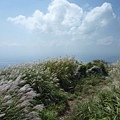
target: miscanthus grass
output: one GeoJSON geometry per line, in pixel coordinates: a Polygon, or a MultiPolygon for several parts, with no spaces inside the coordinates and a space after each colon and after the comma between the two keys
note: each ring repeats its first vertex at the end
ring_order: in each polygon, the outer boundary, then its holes
{"type": "MultiPolygon", "coordinates": [[[[37,61],[37,62],[18,65],[11,66],[0,71],[0,120],[58,120],[62,116],[63,116],[68,109],[69,108],[69,104],[68,100],[74,99],[81,95],[84,96],[88,95],[91,93],[96,93],[94,92],[101,82],[105,81],[104,79],[107,72],[106,66],[105,68],[104,62],[99,60],[85,64],[81,62],[76,61],[73,57],[67,57],[63,58],[59,58],[43,61],[37,61]],[[95,65],[98,66],[97,68],[101,69],[104,74],[100,74],[94,71],[88,72],[86,71],[95,65]]],[[[101,93],[100,93],[90,100],[87,100],[87,96],[85,101],[79,102],[76,104],[72,113],[68,120],[87,120],[91,119],[96,120],[103,119],[119,119],[119,81],[117,75],[119,76],[119,65],[113,65],[113,67],[110,71],[109,81],[113,81],[111,85],[103,88],[101,93]]]]}
{"type": "Polygon", "coordinates": [[[6,68],[1,71],[0,72],[0,120],[52,120],[56,120],[59,115],[64,113],[67,107],[67,92],[68,88],[72,85],[73,81],[72,81],[75,69],[77,68],[78,64],[74,58],[71,58],[67,57],[65,58],[53,59],[46,61],[39,61],[32,64],[25,64],[17,65],[6,68]]]}
{"type": "Polygon", "coordinates": [[[92,97],[91,98],[76,102],[75,106],[74,107],[72,112],[69,117],[66,117],[65,120],[120,120],[120,62],[118,62],[110,66],[109,77],[107,78],[109,82],[109,83],[101,88],[101,91],[97,93],[92,97]]]}

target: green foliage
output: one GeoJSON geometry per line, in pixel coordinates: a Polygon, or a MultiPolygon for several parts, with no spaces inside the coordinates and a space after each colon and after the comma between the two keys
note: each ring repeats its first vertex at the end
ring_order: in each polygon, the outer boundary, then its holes
{"type": "MultiPolygon", "coordinates": [[[[81,101],[78,101],[74,107],[73,112],[72,110],[71,116],[65,118],[64,120],[120,120],[120,78],[119,80],[120,72],[120,63],[119,63],[112,65],[112,68],[109,73],[110,77],[109,78],[111,81],[106,88],[105,90],[105,88],[100,92],[96,94],[92,98],[88,97],[90,99],[87,99],[87,97],[81,101]]],[[[84,81],[85,84],[92,84],[90,82],[86,82],[84,81]]],[[[96,84],[96,79],[93,83],[95,82],[96,84]]],[[[86,88],[84,87],[83,87],[84,89],[86,88]]],[[[84,85],[86,86],[88,85],[84,85]]]]}
{"type": "MultiPolygon", "coordinates": [[[[0,72],[0,90],[0,116],[1,114],[0,119],[5,120],[13,120],[26,119],[28,113],[29,113],[33,110],[37,112],[42,120],[58,120],[58,117],[64,114],[68,107],[68,99],[72,98],[73,99],[77,97],[77,95],[84,94],[89,94],[95,91],[93,86],[97,86],[102,81],[100,76],[96,76],[92,74],[89,76],[86,71],[94,65],[96,65],[100,67],[104,72],[105,75],[107,72],[106,66],[103,61],[97,61],[89,62],[88,64],[84,64],[80,63],[73,58],[66,57],[66,58],[53,59],[45,61],[33,63],[34,64],[24,64],[7,68],[6,68],[0,72]],[[25,96],[23,95],[30,91],[24,91],[23,90],[22,96],[19,91],[24,88],[25,90],[25,85],[31,86],[29,88],[29,90],[30,90],[36,95],[32,97],[29,102],[30,105],[27,105],[23,107],[19,107],[23,101],[32,96],[25,96]],[[5,103],[8,101],[3,101],[5,94],[9,95],[13,97],[11,97],[12,102],[8,107],[5,103]],[[3,90],[4,84],[7,85],[13,85],[13,92],[7,89],[5,90],[6,94],[1,92],[3,90]],[[34,110],[33,107],[41,104],[45,105],[44,106],[43,110],[36,109],[34,110]],[[77,79],[75,73],[77,69],[77,74],[80,79],[77,79]]],[[[92,100],[87,103],[81,104],[83,103],[78,103],[77,107],[75,109],[71,118],[69,119],[74,120],[80,119],[79,120],[91,118],[92,119],[95,113],[96,109],[99,109],[94,105],[98,105],[98,102],[93,102],[92,100]],[[89,111],[89,107],[91,111],[93,108],[93,112],[89,111]],[[80,112],[78,111],[81,110],[80,112]]],[[[102,97],[98,99],[100,103],[100,100],[102,97]]],[[[97,112],[96,115],[100,115],[97,112]]]]}
{"type": "Polygon", "coordinates": [[[23,108],[20,108],[16,105],[18,105],[20,101],[18,100],[20,99],[15,96],[12,96],[11,101],[10,99],[8,103],[5,99],[4,102],[2,99],[6,96],[3,95],[1,96],[0,97],[0,115],[3,114],[2,118],[1,116],[0,119],[3,120],[19,120],[25,118],[25,113],[23,108]]]}
{"type": "Polygon", "coordinates": [[[83,84],[87,86],[90,85],[94,86],[99,84],[102,80],[100,77],[91,76],[87,78],[85,78],[83,79],[81,84],[83,84]]]}
{"type": "Polygon", "coordinates": [[[54,74],[54,72],[56,76],[59,81],[60,85],[60,87],[66,91],[69,91],[69,87],[73,86],[74,82],[74,73],[78,65],[77,61],[73,58],[71,58],[65,57],[67,58],[57,59],[56,59],[48,61],[44,64],[46,68],[49,68],[50,72],[54,74]]]}
{"type": "MultiPolygon", "coordinates": [[[[5,69],[0,73],[0,78],[2,79],[4,78],[9,84],[9,81],[16,81],[16,80],[20,75],[20,79],[18,80],[22,80],[25,81],[21,84],[18,84],[17,88],[18,92],[20,88],[25,86],[26,84],[30,86],[38,95],[33,98],[30,102],[29,110],[28,110],[29,112],[32,108],[33,107],[40,104],[44,104],[45,108],[43,111],[39,111],[40,113],[40,117],[42,117],[42,119],[52,120],[57,119],[58,115],[62,115],[68,106],[67,99],[67,94],[65,91],[69,92],[69,87],[75,86],[74,85],[74,73],[78,65],[78,62],[73,58],[66,57],[66,58],[53,59],[45,61],[39,62],[37,62],[33,64],[25,64],[17,66],[13,66],[5,69]]],[[[18,105],[17,101],[13,110],[12,107],[9,107],[12,112],[14,113],[14,109],[19,112],[23,109],[19,110],[18,110],[16,106],[18,105]]],[[[18,99],[17,95],[17,91],[14,97],[18,99]]],[[[9,109],[5,110],[9,113],[9,109]]],[[[1,114],[3,111],[3,109],[1,109],[1,114]]],[[[1,103],[1,105],[0,107],[3,108],[1,103]]],[[[17,85],[16,82],[15,85],[17,85]]],[[[22,100],[24,98],[23,96],[22,100]]],[[[10,113],[11,115],[13,114],[11,113],[10,113]]],[[[24,114],[24,109],[23,112],[24,114]]],[[[5,116],[6,118],[6,113],[5,116]]],[[[10,119],[9,117],[8,120],[10,119]]]]}
{"type": "Polygon", "coordinates": [[[79,72],[81,77],[84,78],[82,77],[86,77],[86,66],[85,65],[81,65],[79,70],[77,71],[79,72]]]}
{"type": "Polygon", "coordinates": [[[53,109],[45,109],[39,113],[40,116],[42,120],[57,120],[58,113],[53,109]]]}
{"type": "Polygon", "coordinates": [[[75,107],[70,118],[68,119],[71,120],[104,120],[102,119],[109,120],[119,120],[120,118],[120,92],[119,94],[117,90],[115,93],[108,91],[104,92],[103,92],[98,95],[97,98],[93,98],[88,100],[89,101],[82,102],[78,102],[75,107]]]}
{"type": "Polygon", "coordinates": [[[92,67],[93,67],[93,63],[92,62],[88,62],[86,65],[86,68],[89,69],[92,67]]]}

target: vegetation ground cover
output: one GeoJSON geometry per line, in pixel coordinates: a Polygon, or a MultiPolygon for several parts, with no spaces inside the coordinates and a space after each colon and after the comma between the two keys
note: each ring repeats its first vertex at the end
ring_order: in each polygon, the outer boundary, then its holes
{"type": "Polygon", "coordinates": [[[37,120],[56,120],[60,119],[71,120],[99,120],[97,119],[106,120],[118,120],[120,117],[120,108],[119,110],[120,102],[119,85],[120,64],[118,63],[112,65],[108,65],[105,61],[101,60],[95,60],[88,63],[84,63],[76,60],[72,57],[67,57],[61,58],[52,59],[45,61],[40,61],[30,64],[24,64],[12,66],[4,69],[0,72],[0,119],[5,120],[32,120],[30,119],[37,120]],[[70,105],[70,101],[73,101],[72,111],[70,105]],[[69,114],[66,112],[69,111],[69,114]],[[104,90],[103,88],[104,85],[104,90]]]}

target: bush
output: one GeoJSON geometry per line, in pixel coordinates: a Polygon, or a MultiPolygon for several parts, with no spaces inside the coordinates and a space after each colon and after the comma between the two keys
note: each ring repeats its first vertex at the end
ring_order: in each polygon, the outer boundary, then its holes
{"type": "Polygon", "coordinates": [[[66,91],[69,92],[69,87],[73,87],[74,85],[75,71],[78,66],[78,62],[73,58],[71,58],[65,57],[67,58],[55,59],[45,62],[47,63],[44,63],[44,65],[47,69],[48,67],[51,73],[56,75],[56,76],[59,81],[60,87],[66,91]]]}

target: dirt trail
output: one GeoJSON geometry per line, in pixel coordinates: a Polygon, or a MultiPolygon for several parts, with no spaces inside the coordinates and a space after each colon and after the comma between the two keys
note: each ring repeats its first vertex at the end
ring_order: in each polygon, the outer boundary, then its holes
{"type": "Polygon", "coordinates": [[[59,120],[64,120],[65,118],[70,116],[72,112],[72,110],[73,110],[76,103],[76,102],[81,101],[85,101],[95,96],[95,94],[99,92],[108,88],[109,87],[107,87],[109,83],[106,79],[104,82],[101,82],[96,86],[93,87],[97,89],[93,92],[88,94],[84,94],[82,93],[81,92],[82,96],[78,96],[77,98],[73,100],[69,100],[68,103],[69,107],[63,116],[60,116],[59,120]]]}
{"type": "Polygon", "coordinates": [[[73,109],[76,102],[76,100],[71,100],[69,101],[68,102],[69,108],[67,110],[64,115],[59,118],[59,120],[64,120],[64,118],[70,116],[70,114],[71,114],[73,109]]]}

